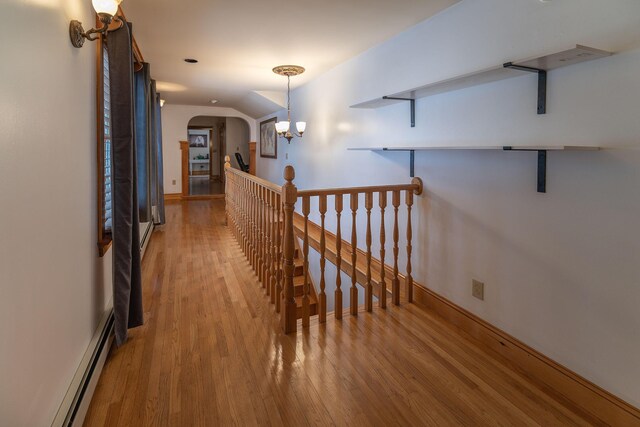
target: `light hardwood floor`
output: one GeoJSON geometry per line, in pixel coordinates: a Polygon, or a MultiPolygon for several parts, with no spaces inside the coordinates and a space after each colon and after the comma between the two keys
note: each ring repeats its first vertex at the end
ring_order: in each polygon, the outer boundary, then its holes
{"type": "Polygon", "coordinates": [[[209,200],[167,205],[167,225],[154,232],[143,263],[145,326],[132,330],[127,344],[111,351],[85,421],[85,426],[108,426],[345,425],[408,426],[413,425],[464,426],[587,425],[594,421],[544,392],[431,313],[409,304],[352,316],[346,314],[341,322],[330,316],[325,326],[312,319],[311,328],[288,337],[282,334],[275,312],[237,243],[224,225],[224,200],[209,200]]]}

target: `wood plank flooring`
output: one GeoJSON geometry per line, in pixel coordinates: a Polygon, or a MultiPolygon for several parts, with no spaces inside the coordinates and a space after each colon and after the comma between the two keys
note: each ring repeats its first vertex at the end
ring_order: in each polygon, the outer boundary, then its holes
{"type": "Polygon", "coordinates": [[[344,425],[407,426],[411,425],[470,426],[589,425],[591,421],[548,395],[434,315],[409,304],[352,316],[346,314],[340,322],[331,315],[323,326],[312,320],[311,328],[290,336],[283,335],[273,308],[234,238],[224,224],[224,200],[209,200],[167,205],[167,225],[153,233],[143,264],[145,325],[131,331],[128,343],[110,353],[85,420],[85,426],[163,426],[344,425]]]}

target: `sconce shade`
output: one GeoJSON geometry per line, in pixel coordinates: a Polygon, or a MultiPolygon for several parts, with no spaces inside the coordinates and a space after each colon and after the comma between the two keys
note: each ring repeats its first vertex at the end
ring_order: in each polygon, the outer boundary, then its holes
{"type": "Polygon", "coordinates": [[[306,129],[306,122],[298,121],[300,122],[296,122],[296,126],[298,133],[302,134],[306,129]]]}
{"type": "Polygon", "coordinates": [[[277,133],[284,133],[288,131],[290,126],[290,122],[288,121],[279,121],[281,122],[277,122],[275,126],[276,128],[277,133]]]}
{"type": "Polygon", "coordinates": [[[110,15],[115,16],[118,10],[119,1],[115,0],[92,0],[92,4],[95,10],[98,14],[102,13],[110,15]]]}

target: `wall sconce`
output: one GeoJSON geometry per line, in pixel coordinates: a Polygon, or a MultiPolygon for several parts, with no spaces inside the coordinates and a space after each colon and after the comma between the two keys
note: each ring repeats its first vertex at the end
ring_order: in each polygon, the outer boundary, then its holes
{"type": "Polygon", "coordinates": [[[97,14],[99,19],[102,24],[102,28],[93,28],[85,32],[80,21],[74,20],[70,21],[69,31],[71,42],[74,47],[78,48],[82,47],[86,39],[92,41],[98,39],[100,34],[105,34],[108,32],[109,26],[114,19],[120,22],[120,28],[123,23],[119,18],[115,17],[118,11],[118,7],[122,0],[92,0],[92,4],[94,9],[97,14]]]}

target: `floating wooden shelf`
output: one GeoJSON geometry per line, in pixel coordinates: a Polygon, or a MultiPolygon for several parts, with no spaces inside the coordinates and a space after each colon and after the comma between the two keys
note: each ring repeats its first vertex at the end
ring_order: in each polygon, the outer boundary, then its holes
{"type": "Polygon", "coordinates": [[[410,153],[410,177],[414,177],[415,151],[442,150],[491,150],[514,151],[534,151],[538,153],[537,170],[537,191],[541,193],[546,193],[546,179],[547,157],[547,151],[596,151],[601,149],[601,147],[595,146],[574,146],[569,146],[420,146],[398,147],[357,147],[347,148],[347,150],[356,151],[397,151],[410,153]]]}
{"type": "Polygon", "coordinates": [[[411,102],[411,116],[412,127],[415,126],[415,100],[421,98],[505,79],[524,75],[532,72],[538,74],[538,114],[544,114],[546,110],[546,72],[565,66],[609,56],[613,53],[580,45],[574,48],[547,55],[515,62],[510,62],[490,68],[431,83],[353,105],[350,108],[358,108],[373,109],[407,101],[411,102]]]}
{"type": "Polygon", "coordinates": [[[595,146],[575,146],[570,146],[418,146],[396,147],[355,147],[347,148],[347,150],[356,151],[417,151],[440,150],[478,150],[531,151],[538,151],[542,150],[547,151],[596,151],[601,149],[601,147],[595,146]]]}

